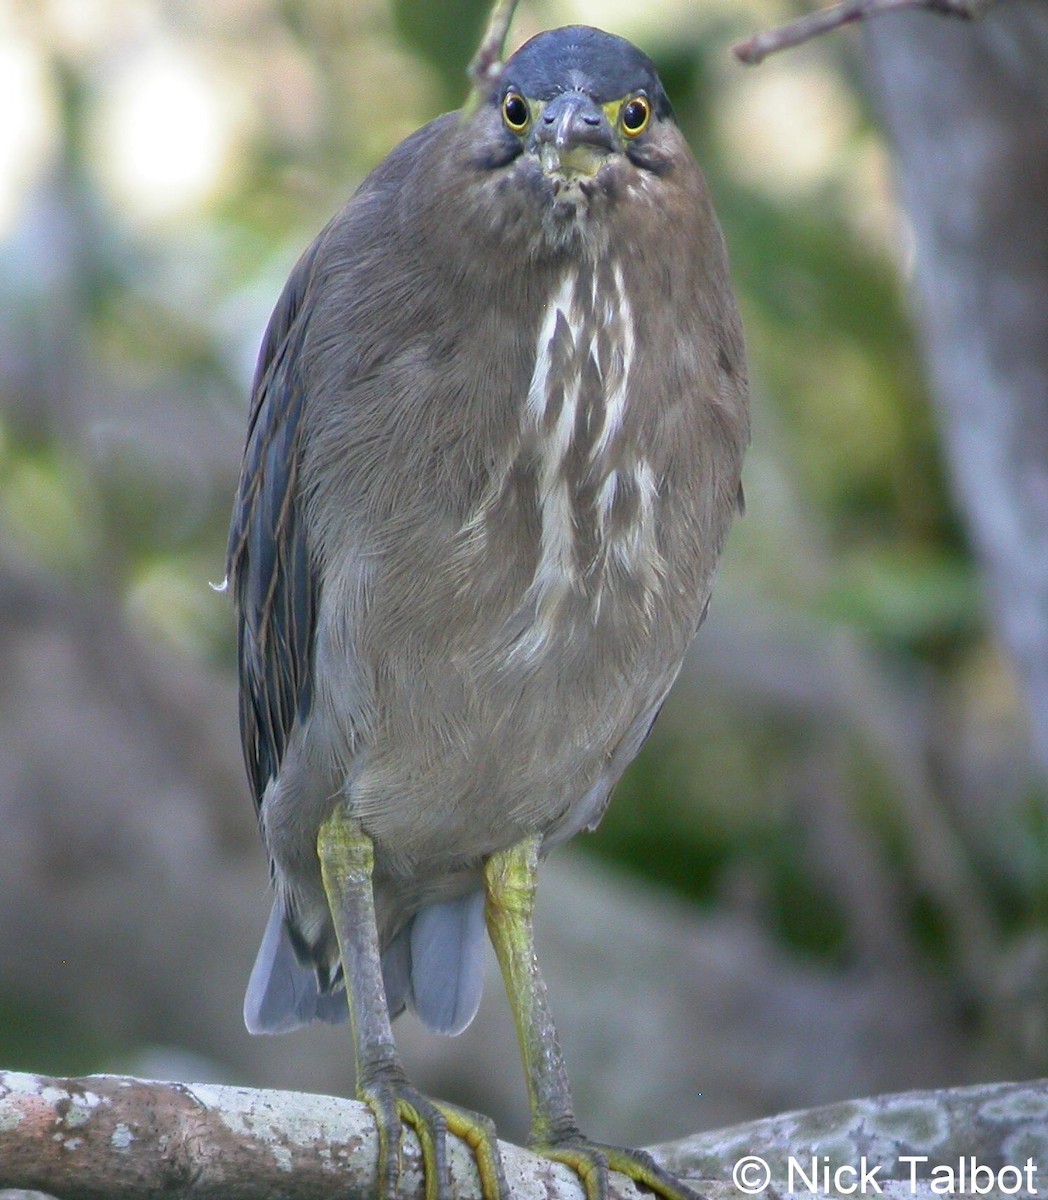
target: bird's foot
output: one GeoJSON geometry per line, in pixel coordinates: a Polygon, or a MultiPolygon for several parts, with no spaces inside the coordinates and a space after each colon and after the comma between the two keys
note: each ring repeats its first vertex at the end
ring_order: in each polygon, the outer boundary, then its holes
{"type": "Polygon", "coordinates": [[[666,1200],[705,1200],[699,1194],[677,1177],[662,1169],[646,1151],[621,1148],[590,1141],[578,1133],[551,1144],[532,1144],[531,1149],[542,1156],[566,1164],[578,1174],[584,1186],[587,1200],[608,1200],[608,1171],[615,1171],[625,1175],[641,1186],[648,1188],[666,1200]]]}
{"type": "Polygon", "coordinates": [[[510,1200],[498,1147],[494,1123],[487,1117],[426,1097],[404,1081],[396,1080],[370,1084],[360,1089],[359,1098],[369,1105],[375,1117],[379,1138],[379,1156],[377,1197],[381,1200],[399,1200],[404,1126],[408,1126],[418,1135],[422,1156],[426,1200],[452,1200],[453,1194],[447,1152],[448,1132],[464,1141],[473,1153],[479,1175],[483,1200],[510,1200]]]}

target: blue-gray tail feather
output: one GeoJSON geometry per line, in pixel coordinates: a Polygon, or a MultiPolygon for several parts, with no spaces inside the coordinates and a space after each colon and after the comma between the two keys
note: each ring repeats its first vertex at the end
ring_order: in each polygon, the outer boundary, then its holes
{"type": "MultiPolygon", "coordinates": [[[[424,906],[398,933],[382,955],[383,979],[391,1018],[409,1006],[431,1030],[451,1035],[461,1033],[475,1017],[483,989],[484,897],[481,889],[458,897],[424,906]]],[[[344,989],[328,994],[320,992],[314,967],[301,962],[292,944],[279,896],[274,902],[246,992],[244,1007],[245,1025],[251,1034],[285,1033],[317,1020],[338,1024],[349,1019],[344,989]]]]}
{"type": "Polygon", "coordinates": [[[427,905],[415,915],[410,928],[410,993],[406,1001],[430,1029],[450,1035],[460,1034],[473,1019],[479,1006],[483,987],[483,965],[485,936],[484,893],[478,890],[449,900],[427,905]]]}
{"type": "Polygon", "coordinates": [[[338,1023],[349,1020],[345,991],[327,994],[319,992],[315,969],[301,963],[292,944],[284,917],[282,904],[279,897],[274,901],[260,948],[249,980],[244,1003],[244,1021],[251,1034],[274,1034],[288,1032],[317,1020],[338,1023]]]}

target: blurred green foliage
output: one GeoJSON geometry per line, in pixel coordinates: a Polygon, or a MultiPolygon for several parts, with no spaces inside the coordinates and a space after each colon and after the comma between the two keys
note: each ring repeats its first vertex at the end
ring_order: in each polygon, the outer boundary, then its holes
{"type": "Polygon", "coordinates": [[[441,77],[448,109],[458,107],[464,96],[467,66],[482,35],[491,5],[483,0],[450,0],[438,6],[424,0],[394,0],[392,10],[397,33],[418,56],[431,64],[441,77]]]}

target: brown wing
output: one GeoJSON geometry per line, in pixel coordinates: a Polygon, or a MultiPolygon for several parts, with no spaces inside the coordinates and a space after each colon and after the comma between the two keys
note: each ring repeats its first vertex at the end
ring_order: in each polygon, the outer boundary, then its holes
{"type": "Polygon", "coordinates": [[[246,767],[256,806],[260,805],[267,784],[278,772],[293,725],[308,713],[312,697],[312,658],[319,580],[311,558],[299,491],[300,438],[303,408],[307,400],[303,382],[301,354],[308,320],[308,302],[319,238],[296,266],[273,313],[265,335],[254,379],[249,429],[229,538],[227,572],[237,609],[241,735],[246,767]]]}

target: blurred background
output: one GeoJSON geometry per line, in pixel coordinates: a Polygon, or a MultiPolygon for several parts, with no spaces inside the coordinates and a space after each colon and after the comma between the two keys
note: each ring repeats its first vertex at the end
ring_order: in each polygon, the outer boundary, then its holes
{"type": "MultiPolygon", "coordinates": [[[[731,536],[709,619],[652,739],[620,787],[602,827],[549,862],[539,896],[539,944],[585,1129],[601,1139],[649,1142],[778,1111],[874,1092],[1048,1073],[1048,728],[1048,16],[1034,0],[1006,0],[975,28],[928,16],[888,18],[744,69],[729,54],[733,40],[795,14],[788,0],[537,0],[521,5],[511,42],[554,24],[587,21],[632,38],[653,56],[712,187],[729,243],[748,336],[756,414],[744,517],[731,536]]],[[[0,0],[0,1067],[67,1075],[100,1071],[351,1093],[351,1056],[343,1029],[252,1040],[240,1024],[241,995],[268,910],[267,871],[243,774],[236,728],[233,613],[219,582],[255,355],[268,314],[296,257],[372,166],[419,123],[458,103],[487,7],[468,0],[0,0]]],[[[525,1134],[524,1093],[506,1004],[493,969],[478,1021],[457,1041],[426,1034],[408,1017],[396,1027],[409,1068],[422,1088],[492,1113],[510,1138],[525,1134]]]]}

